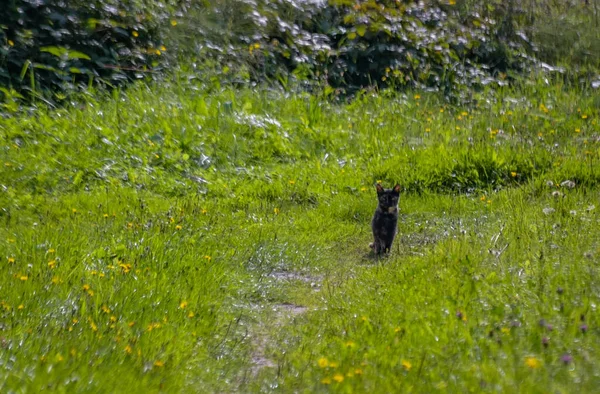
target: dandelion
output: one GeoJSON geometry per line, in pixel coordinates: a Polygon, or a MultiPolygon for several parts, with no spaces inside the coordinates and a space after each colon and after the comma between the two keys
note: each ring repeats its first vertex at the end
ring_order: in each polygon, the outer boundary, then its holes
{"type": "Polygon", "coordinates": [[[187,307],[188,303],[188,302],[184,300],[184,301],[181,302],[179,306],[180,309],[185,309],[187,307]]]}
{"type": "Polygon", "coordinates": [[[21,304],[16,308],[19,310],[25,309],[24,308],[24,306],[25,305],[21,304]]]}
{"type": "Polygon", "coordinates": [[[162,361],[158,360],[157,359],[154,363],[154,366],[159,367],[163,367],[164,365],[164,363],[162,361]]]}
{"type": "Polygon", "coordinates": [[[132,347],[129,345],[127,345],[124,350],[127,354],[131,354],[132,352],[132,347]]]}
{"type": "Polygon", "coordinates": [[[175,27],[178,24],[176,20],[172,19],[170,22],[171,26],[175,27]]]}
{"type": "Polygon", "coordinates": [[[530,368],[532,369],[536,369],[540,367],[541,365],[541,361],[534,357],[526,357],[525,360],[525,365],[530,368]]]}
{"type": "Polygon", "coordinates": [[[344,378],[344,376],[342,374],[338,373],[333,376],[333,380],[334,380],[339,383],[343,382],[344,378]]]}
{"type": "Polygon", "coordinates": [[[585,114],[580,117],[583,119],[587,119],[588,117],[589,116],[585,114]]]}
{"type": "Polygon", "coordinates": [[[363,373],[362,369],[358,368],[357,368],[354,370],[354,374],[357,375],[362,375],[363,373]]]}
{"type": "Polygon", "coordinates": [[[575,131],[575,133],[580,133],[581,132],[580,128],[576,128],[575,131]]]}
{"type": "Polygon", "coordinates": [[[123,273],[128,273],[130,272],[132,267],[131,264],[127,264],[120,262],[119,261],[119,266],[122,270],[123,273]]]}
{"type": "Polygon", "coordinates": [[[164,45],[161,45],[160,48],[161,51],[165,52],[167,49],[164,45]]]}
{"type": "Polygon", "coordinates": [[[12,40],[8,40],[7,42],[9,46],[12,46],[10,47],[14,46],[14,42],[12,40]]]}
{"type": "Polygon", "coordinates": [[[22,281],[26,281],[28,280],[28,276],[24,275],[23,275],[18,278],[22,281]]]}
{"type": "Polygon", "coordinates": [[[63,357],[60,353],[58,354],[57,354],[55,358],[56,362],[61,362],[65,359],[63,357]]]}
{"type": "Polygon", "coordinates": [[[322,357],[318,359],[318,366],[321,368],[326,368],[329,364],[329,363],[327,359],[328,358],[322,357]]]}
{"type": "Polygon", "coordinates": [[[132,36],[137,38],[139,35],[140,34],[136,31],[132,31],[132,36]]]}
{"type": "Polygon", "coordinates": [[[405,360],[402,360],[401,363],[402,367],[407,371],[410,371],[411,367],[412,369],[412,365],[409,361],[405,360]]]}
{"type": "Polygon", "coordinates": [[[274,214],[277,215],[280,213],[280,209],[278,208],[274,208],[274,214]]]}
{"type": "Polygon", "coordinates": [[[206,209],[202,209],[201,212],[203,214],[207,214],[208,211],[206,209]]]}
{"type": "Polygon", "coordinates": [[[92,331],[96,332],[98,329],[96,324],[92,321],[90,321],[90,327],[92,330],[92,331]]]}
{"type": "Polygon", "coordinates": [[[72,208],[72,212],[73,214],[77,213],[77,209],[76,208],[72,208]]]}
{"type": "Polygon", "coordinates": [[[55,249],[52,248],[47,251],[48,254],[52,254],[55,253],[55,249]]]}
{"type": "Polygon", "coordinates": [[[484,195],[482,195],[480,199],[480,201],[485,201],[486,200],[486,196],[484,195]]]}
{"type": "Polygon", "coordinates": [[[208,261],[211,261],[212,259],[212,257],[208,255],[205,255],[204,258],[205,259],[208,261]]]}
{"type": "Polygon", "coordinates": [[[135,321],[131,321],[133,322],[129,322],[127,325],[130,327],[133,327],[135,325],[135,321]]]}
{"type": "Polygon", "coordinates": [[[332,378],[326,377],[321,380],[321,383],[327,385],[331,384],[331,379],[332,378]]]}
{"type": "Polygon", "coordinates": [[[110,307],[109,309],[106,305],[102,305],[101,309],[104,313],[109,314],[111,312],[110,307]]]}
{"type": "Polygon", "coordinates": [[[182,226],[180,225],[178,225],[174,228],[177,230],[181,230],[182,228],[182,226]]]}
{"type": "Polygon", "coordinates": [[[506,327],[502,327],[501,330],[502,333],[505,334],[509,335],[510,333],[510,328],[506,327]]]}
{"type": "Polygon", "coordinates": [[[8,259],[8,263],[13,264],[11,263],[15,263],[15,258],[13,257],[9,257],[8,259]]]}
{"type": "Polygon", "coordinates": [[[292,185],[294,185],[295,184],[295,180],[289,180],[289,184],[292,185]]]}
{"type": "Polygon", "coordinates": [[[345,347],[350,348],[355,348],[356,346],[355,342],[351,341],[347,341],[345,344],[345,347]]]}
{"type": "Polygon", "coordinates": [[[53,284],[58,284],[62,282],[60,278],[61,277],[55,276],[53,276],[53,278],[51,280],[53,284]]]}
{"type": "Polygon", "coordinates": [[[449,0],[449,5],[456,5],[456,0],[449,0]]]}
{"type": "Polygon", "coordinates": [[[109,216],[106,212],[103,216],[105,219],[109,217],[109,216]]]}
{"type": "Polygon", "coordinates": [[[415,96],[414,94],[414,99],[417,100],[418,100],[422,97],[418,94],[416,94],[415,96]]]}
{"type": "Polygon", "coordinates": [[[187,318],[193,318],[195,316],[194,312],[190,311],[187,316],[189,317],[187,318]]]}
{"type": "Polygon", "coordinates": [[[365,191],[367,191],[367,188],[365,187],[361,187],[361,189],[360,190],[364,192],[365,191]]]}
{"type": "Polygon", "coordinates": [[[511,175],[513,178],[517,176],[517,173],[513,171],[511,171],[511,175]]]}
{"type": "Polygon", "coordinates": [[[56,264],[56,260],[52,260],[47,263],[47,264],[50,269],[51,269],[55,268],[56,264]]]}
{"type": "Polygon", "coordinates": [[[431,130],[430,128],[425,128],[425,132],[429,133],[431,130]]]}

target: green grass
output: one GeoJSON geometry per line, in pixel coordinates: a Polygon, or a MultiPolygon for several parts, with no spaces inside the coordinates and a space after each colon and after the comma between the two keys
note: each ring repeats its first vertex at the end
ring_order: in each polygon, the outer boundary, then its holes
{"type": "Polygon", "coordinates": [[[293,94],[267,88],[223,88],[178,79],[150,86],[139,84],[120,94],[90,96],[69,108],[1,118],[0,233],[1,274],[0,279],[0,392],[121,392],[467,392],[593,392],[600,386],[599,355],[600,247],[598,205],[600,175],[597,92],[540,82],[479,93],[470,107],[450,107],[437,94],[365,94],[350,103],[335,103],[320,95],[293,94]],[[376,203],[373,184],[378,181],[403,185],[398,237],[390,257],[378,260],[369,255],[370,219],[376,203]],[[574,189],[560,183],[573,180],[574,189]]]}

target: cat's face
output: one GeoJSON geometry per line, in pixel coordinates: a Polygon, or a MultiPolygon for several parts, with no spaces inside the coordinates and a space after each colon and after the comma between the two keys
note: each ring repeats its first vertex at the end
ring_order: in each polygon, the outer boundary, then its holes
{"type": "Polygon", "coordinates": [[[399,198],[400,192],[400,185],[396,184],[393,189],[385,189],[379,184],[376,185],[379,206],[385,211],[391,209],[395,209],[398,205],[399,198]]]}

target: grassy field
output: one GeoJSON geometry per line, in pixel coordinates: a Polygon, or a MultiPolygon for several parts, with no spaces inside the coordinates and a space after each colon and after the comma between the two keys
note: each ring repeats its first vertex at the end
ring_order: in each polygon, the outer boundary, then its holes
{"type": "Polygon", "coordinates": [[[0,173],[0,392],[449,392],[594,392],[600,385],[600,320],[597,309],[600,300],[599,165],[600,145],[598,92],[539,81],[477,94],[471,106],[453,107],[432,93],[391,94],[368,92],[350,102],[336,102],[321,94],[293,94],[267,88],[219,88],[211,83],[176,80],[150,86],[139,84],[122,93],[89,95],[68,109],[46,110],[0,119],[1,162],[0,173]],[[370,219],[376,205],[374,183],[401,183],[399,234],[390,257],[377,260],[370,253],[370,219]]]}

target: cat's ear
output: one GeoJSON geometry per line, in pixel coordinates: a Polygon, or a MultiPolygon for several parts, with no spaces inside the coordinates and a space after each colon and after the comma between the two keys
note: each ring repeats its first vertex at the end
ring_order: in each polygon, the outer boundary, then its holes
{"type": "Polygon", "coordinates": [[[376,189],[378,194],[381,193],[385,192],[384,191],[383,186],[382,188],[381,184],[377,183],[379,184],[376,184],[376,189]]]}
{"type": "Polygon", "coordinates": [[[399,184],[396,184],[393,189],[393,193],[394,192],[398,194],[400,193],[401,187],[399,184]]]}

